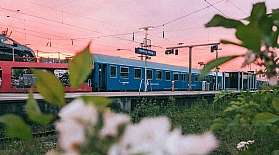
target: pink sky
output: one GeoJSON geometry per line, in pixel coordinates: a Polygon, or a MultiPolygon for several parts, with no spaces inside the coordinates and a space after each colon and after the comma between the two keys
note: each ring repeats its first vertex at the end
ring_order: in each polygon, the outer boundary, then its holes
{"type": "MultiPolygon", "coordinates": [[[[101,36],[136,32],[140,27],[161,25],[178,17],[189,14],[191,12],[207,6],[204,0],[54,0],[1,0],[0,7],[0,29],[3,30],[8,27],[13,32],[11,36],[14,39],[24,44],[30,44],[29,46],[35,50],[54,52],[74,53],[83,47],[92,39],[92,52],[110,55],[116,55],[124,57],[133,58],[138,57],[133,53],[134,48],[139,46],[139,42],[143,41],[143,32],[135,33],[135,39],[137,42],[126,41],[133,39],[131,34],[118,37],[99,37],[101,36]],[[50,39],[52,43],[52,47],[45,46],[50,39]],[[118,48],[129,49],[125,51],[117,51],[118,48]],[[71,39],[74,39],[73,46],[71,39]]],[[[218,42],[221,38],[234,39],[233,31],[220,28],[204,28],[204,24],[210,20],[214,14],[219,13],[218,11],[211,7],[165,26],[165,38],[162,38],[163,27],[151,30],[149,36],[153,44],[163,48],[152,48],[157,51],[157,57],[152,58],[152,61],[166,63],[183,66],[188,66],[188,54],[187,49],[181,50],[179,56],[168,56],[164,55],[164,48],[170,46],[175,46],[182,41],[185,45],[201,43],[218,42]]],[[[252,5],[257,0],[224,0],[215,6],[219,9],[228,17],[240,19],[249,15],[252,5]]],[[[206,62],[214,58],[216,54],[210,53],[209,47],[200,47],[193,50],[193,67],[200,68],[197,62],[201,61],[206,62]]],[[[219,55],[227,55],[245,52],[244,50],[233,46],[222,46],[222,50],[219,55]]],[[[222,66],[222,70],[238,70],[241,65],[241,59],[222,66]]],[[[265,0],[269,11],[274,8],[279,8],[279,0],[265,0]]],[[[215,3],[221,0],[207,0],[211,3],[215,3]]]]}

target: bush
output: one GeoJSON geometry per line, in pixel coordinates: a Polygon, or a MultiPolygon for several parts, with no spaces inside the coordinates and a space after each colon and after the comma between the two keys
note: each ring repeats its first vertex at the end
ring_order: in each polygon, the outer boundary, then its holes
{"type": "Polygon", "coordinates": [[[258,114],[269,112],[275,114],[274,104],[279,95],[279,91],[275,90],[273,92],[269,91],[264,91],[252,93],[253,92],[243,92],[239,94],[223,92],[215,96],[213,103],[208,103],[207,100],[200,99],[191,104],[177,105],[173,98],[163,101],[158,102],[155,100],[151,100],[143,99],[141,103],[137,104],[135,108],[131,113],[133,121],[138,121],[145,117],[166,116],[170,118],[173,126],[181,128],[183,133],[189,134],[190,133],[200,133],[212,129],[218,138],[220,142],[219,148],[212,154],[228,154],[249,153],[249,151],[254,152],[251,154],[271,154],[272,151],[277,149],[279,142],[278,125],[278,121],[268,123],[269,121],[261,119],[260,114],[258,117],[259,121],[254,120],[258,114]],[[240,141],[255,140],[255,144],[251,144],[248,150],[244,152],[240,152],[236,147],[240,141]]]}

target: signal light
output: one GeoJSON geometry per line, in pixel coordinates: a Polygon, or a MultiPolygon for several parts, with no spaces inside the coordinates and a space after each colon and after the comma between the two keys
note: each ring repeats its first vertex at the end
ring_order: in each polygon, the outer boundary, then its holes
{"type": "Polygon", "coordinates": [[[179,50],[177,49],[166,49],[165,52],[166,55],[175,54],[173,55],[178,55],[179,54],[179,50]]]}
{"type": "Polygon", "coordinates": [[[174,50],[172,49],[166,49],[165,52],[166,55],[169,55],[174,53],[174,50]]]}
{"type": "Polygon", "coordinates": [[[175,55],[178,55],[179,52],[178,49],[175,49],[174,52],[175,55]]]}
{"type": "Polygon", "coordinates": [[[216,51],[217,49],[218,51],[218,45],[212,45],[211,47],[211,51],[212,53],[216,51]]]}

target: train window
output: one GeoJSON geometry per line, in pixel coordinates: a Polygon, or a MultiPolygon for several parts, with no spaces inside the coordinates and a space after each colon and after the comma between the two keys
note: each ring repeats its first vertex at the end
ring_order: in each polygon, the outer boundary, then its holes
{"type": "Polygon", "coordinates": [[[134,78],[137,79],[141,79],[142,75],[141,76],[142,72],[142,69],[140,68],[135,68],[134,71],[134,78]]]}
{"type": "Polygon", "coordinates": [[[153,78],[153,71],[150,69],[148,69],[147,72],[147,78],[148,80],[152,80],[153,78]]]}
{"type": "Polygon", "coordinates": [[[123,78],[128,78],[129,70],[129,68],[127,67],[120,67],[120,77],[123,78]]]}
{"type": "Polygon", "coordinates": [[[170,71],[167,71],[165,72],[166,80],[171,80],[171,76],[170,71]]]}
{"type": "Polygon", "coordinates": [[[198,76],[200,75],[196,74],[193,74],[192,77],[192,81],[198,81],[198,76]]]}
{"type": "Polygon", "coordinates": [[[182,81],[186,81],[186,73],[182,73],[181,75],[181,79],[182,81]]]}
{"type": "Polygon", "coordinates": [[[174,81],[178,81],[179,79],[179,73],[175,72],[173,75],[174,79],[173,77],[174,81]]]}
{"type": "Polygon", "coordinates": [[[162,80],[162,71],[161,70],[157,70],[156,73],[156,79],[158,80],[162,80]]]}
{"type": "Polygon", "coordinates": [[[110,77],[113,78],[117,77],[117,67],[115,66],[110,66],[110,77]]]}

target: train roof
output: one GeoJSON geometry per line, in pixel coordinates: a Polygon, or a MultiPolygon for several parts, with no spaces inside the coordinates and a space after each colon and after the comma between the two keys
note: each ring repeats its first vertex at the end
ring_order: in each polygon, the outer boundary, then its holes
{"type": "MultiPolygon", "coordinates": [[[[131,59],[118,57],[99,54],[94,54],[93,57],[95,62],[104,63],[122,65],[127,66],[142,67],[143,69],[144,65],[144,61],[131,59]]],[[[147,68],[157,69],[164,70],[168,70],[180,72],[188,72],[188,67],[177,66],[173,65],[164,64],[162,63],[158,63],[147,61],[147,68]]],[[[192,69],[192,73],[196,74],[200,72],[198,69],[192,69]]]]}

